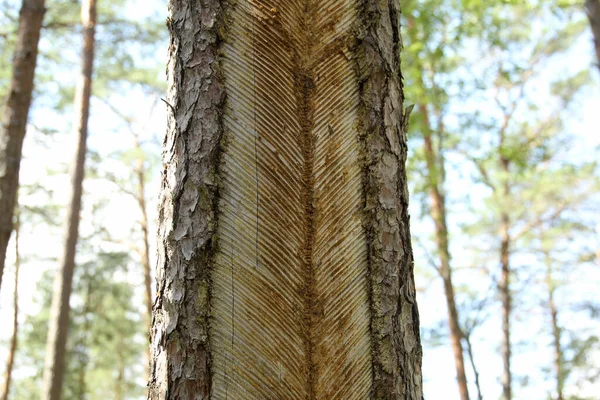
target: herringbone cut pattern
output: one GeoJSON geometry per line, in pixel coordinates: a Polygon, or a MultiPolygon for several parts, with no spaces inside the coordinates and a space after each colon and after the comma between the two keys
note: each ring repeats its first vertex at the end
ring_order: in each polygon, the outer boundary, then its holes
{"type": "Polygon", "coordinates": [[[358,135],[358,85],[348,47],[357,18],[355,1],[320,1],[274,0],[269,2],[241,1],[230,7],[222,61],[228,104],[224,115],[224,149],[221,162],[222,188],[219,206],[218,249],[213,273],[211,339],[213,354],[212,399],[367,399],[372,388],[366,243],[361,223],[362,190],[358,135]]]}

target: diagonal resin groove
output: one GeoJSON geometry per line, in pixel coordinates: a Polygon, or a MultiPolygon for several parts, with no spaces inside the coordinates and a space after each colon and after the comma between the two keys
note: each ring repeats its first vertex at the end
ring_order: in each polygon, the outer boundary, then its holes
{"type": "Polygon", "coordinates": [[[212,314],[210,335],[212,354],[212,399],[364,399],[369,397],[372,383],[366,241],[361,222],[362,191],[357,121],[359,100],[357,79],[346,46],[357,17],[355,1],[280,1],[238,1],[229,6],[227,36],[222,48],[222,65],[228,104],[223,116],[224,150],[221,159],[221,193],[219,203],[218,247],[212,278],[212,314]]]}

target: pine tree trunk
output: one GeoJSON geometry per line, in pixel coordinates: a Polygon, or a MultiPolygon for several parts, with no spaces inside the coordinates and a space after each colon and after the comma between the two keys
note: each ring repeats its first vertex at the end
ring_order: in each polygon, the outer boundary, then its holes
{"type": "MultiPolygon", "coordinates": [[[[466,376],[461,332],[452,279],[452,269],[450,263],[450,256],[445,197],[442,190],[443,177],[436,164],[443,155],[435,153],[431,139],[430,122],[426,106],[422,104],[421,108],[424,114],[428,131],[424,135],[424,150],[428,172],[430,208],[430,215],[434,222],[436,242],[440,260],[440,273],[443,283],[448,313],[448,321],[457,377],[459,392],[461,400],[469,400],[469,394],[466,376]]],[[[441,163],[445,162],[441,158],[441,163]]]]}
{"type": "Polygon", "coordinates": [[[422,399],[421,350],[409,230],[408,197],[405,172],[406,142],[399,54],[400,47],[398,2],[281,1],[269,8],[250,2],[171,0],[169,8],[171,39],[168,78],[169,127],[164,149],[164,173],[160,200],[157,299],[154,305],[149,399],[422,399]]]}
{"type": "Polygon", "coordinates": [[[23,0],[19,17],[19,28],[15,54],[12,67],[13,74],[8,96],[2,114],[0,133],[0,289],[2,283],[2,279],[8,243],[13,229],[13,217],[18,187],[20,164],[23,144],[32,96],[40,33],[45,11],[44,0],[23,0]]]}
{"type": "Polygon", "coordinates": [[[13,331],[10,343],[9,353],[6,367],[4,384],[1,400],[8,400],[9,395],[15,356],[17,348],[18,336],[18,293],[19,271],[20,264],[19,249],[19,223],[18,220],[14,228],[15,232],[15,268],[14,287],[13,302],[14,306],[13,313],[13,331]]]}
{"type": "Polygon", "coordinates": [[[77,243],[83,185],[86,149],[94,54],[94,41],[96,18],[96,0],[83,0],[82,6],[83,43],[82,56],[82,68],[76,91],[75,106],[76,116],[74,126],[74,133],[78,139],[77,147],[74,162],[72,168],[72,188],[71,201],[68,212],[63,256],[60,268],[55,279],[45,363],[42,394],[43,400],[60,400],[65,366],[65,351],[68,331],[70,307],[69,302],[71,293],[77,243]]]}
{"type": "Polygon", "coordinates": [[[591,28],[594,40],[594,47],[598,63],[598,67],[600,68],[600,0],[585,0],[585,6],[590,23],[591,28]]]}

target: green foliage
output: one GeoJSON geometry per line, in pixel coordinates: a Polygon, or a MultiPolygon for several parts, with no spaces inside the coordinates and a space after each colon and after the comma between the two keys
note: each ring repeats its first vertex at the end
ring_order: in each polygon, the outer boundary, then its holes
{"type": "MultiPolygon", "coordinates": [[[[463,331],[471,336],[497,318],[492,311],[497,307],[496,291],[500,243],[498,231],[501,212],[509,213],[515,313],[545,304],[544,280],[539,277],[540,263],[527,261],[539,254],[535,235],[541,235],[562,257],[559,262],[573,269],[589,265],[593,249],[582,247],[590,233],[589,215],[585,210],[597,206],[595,195],[600,189],[597,165],[587,157],[577,157],[577,141],[568,128],[573,119],[580,117],[578,105],[580,93],[591,85],[589,65],[565,62],[588,25],[581,8],[539,0],[490,2],[482,0],[408,0],[402,2],[404,51],[402,63],[407,103],[417,104],[410,120],[408,169],[412,203],[421,206],[414,245],[425,257],[416,257],[419,285],[433,292],[429,272],[423,272],[427,264],[437,267],[437,245],[431,232],[421,221],[429,218],[429,188],[436,187],[445,196],[450,234],[451,254],[455,271],[455,292],[463,331]],[[424,143],[426,137],[432,142],[433,171],[428,167],[424,143]],[[570,238],[570,247],[564,247],[564,238],[570,238]],[[508,164],[508,172],[502,168],[502,161],[508,164]],[[549,234],[558,228],[560,235],[549,234]]],[[[442,345],[448,329],[439,320],[423,327],[426,346],[442,345]]],[[[568,361],[565,366],[568,372],[590,370],[590,363],[578,367],[568,361]]],[[[556,282],[559,294],[572,284],[568,279],[556,282]]],[[[569,386],[576,386],[580,375],[567,373],[569,386]]],[[[584,344],[595,337],[587,332],[579,336],[584,344]]],[[[590,345],[581,354],[597,354],[598,348],[590,345]]],[[[572,316],[574,311],[560,304],[560,311],[572,316]]],[[[565,327],[565,338],[576,333],[565,327]]],[[[524,348],[514,348],[517,358],[524,348]]],[[[572,345],[565,343],[567,354],[572,345]]],[[[552,331],[543,328],[544,336],[552,331]]]]}
{"type": "MultiPolygon", "coordinates": [[[[133,294],[131,285],[115,277],[125,272],[128,259],[127,254],[98,252],[94,258],[78,266],[74,280],[74,294],[72,300],[67,356],[67,368],[63,396],[65,400],[82,398],[82,393],[89,399],[117,398],[116,392],[125,397],[142,396],[144,389],[138,377],[144,374],[141,361],[144,347],[143,324],[132,302],[133,294]]],[[[21,350],[17,357],[21,371],[29,376],[14,381],[12,396],[20,399],[39,398],[39,392],[52,292],[53,271],[47,271],[40,281],[37,290],[37,302],[40,312],[26,318],[21,331],[21,350]]]]}

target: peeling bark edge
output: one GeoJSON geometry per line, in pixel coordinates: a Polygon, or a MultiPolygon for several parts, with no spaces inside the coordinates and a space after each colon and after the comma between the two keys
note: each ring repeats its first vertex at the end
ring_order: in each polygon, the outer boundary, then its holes
{"type": "Polygon", "coordinates": [[[222,71],[218,58],[224,16],[223,1],[209,0],[193,3],[181,0],[171,0],[169,4],[169,17],[167,22],[171,36],[167,69],[168,83],[167,102],[169,106],[168,128],[163,149],[163,173],[159,211],[157,277],[157,293],[153,307],[153,323],[151,333],[151,352],[152,356],[148,399],[209,399],[211,389],[211,358],[209,346],[210,300],[210,275],[216,251],[216,241],[218,206],[218,170],[223,129],[221,114],[225,99],[222,71]]]}
{"type": "Polygon", "coordinates": [[[406,173],[407,141],[406,134],[408,114],[403,111],[403,88],[400,61],[401,38],[400,33],[400,2],[392,0],[373,1],[365,0],[361,6],[361,20],[357,30],[358,43],[355,55],[357,75],[361,94],[361,119],[359,123],[363,159],[364,227],[367,235],[371,317],[373,384],[372,399],[402,399],[419,400],[423,398],[421,365],[422,353],[413,269],[414,265],[410,238],[406,173]]]}

